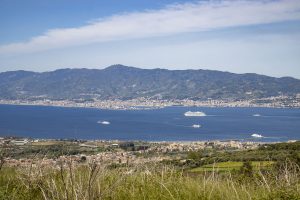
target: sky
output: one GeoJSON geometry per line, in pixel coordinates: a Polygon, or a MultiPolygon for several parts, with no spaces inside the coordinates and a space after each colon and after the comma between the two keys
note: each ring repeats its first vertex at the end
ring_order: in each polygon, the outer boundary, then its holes
{"type": "Polygon", "coordinates": [[[116,64],[145,68],[188,69],[205,69],[227,71],[238,73],[255,73],[278,77],[289,76],[300,78],[300,0],[163,0],[157,1],[149,0],[17,0],[0,0],[0,72],[16,70],[27,70],[40,72],[53,70],[61,68],[91,68],[102,69],[111,65],[116,64]]]}

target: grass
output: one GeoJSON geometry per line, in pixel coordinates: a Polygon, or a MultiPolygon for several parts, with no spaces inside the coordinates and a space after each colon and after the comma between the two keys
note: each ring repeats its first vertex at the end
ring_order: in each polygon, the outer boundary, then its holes
{"type": "MultiPolygon", "coordinates": [[[[245,180],[232,176],[229,172],[221,174],[217,173],[199,174],[189,175],[175,168],[158,164],[127,166],[114,169],[108,168],[104,164],[90,163],[75,166],[71,160],[57,167],[49,166],[31,166],[14,168],[10,167],[4,167],[0,172],[0,199],[23,200],[31,200],[40,199],[51,200],[91,200],[98,199],[125,200],[138,199],[185,200],[204,199],[221,200],[265,199],[300,199],[300,186],[299,171],[291,169],[292,164],[288,164],[289,168],[284,168],[278,172],[272,171],[266,174],[256,171],[256,176],[245,180]]],[[[218,163],[219,166],[237,166],[236,162],[218,163]]],[[[268,166],[267,161],[264,165],[268,166]]]]}
{"type": "MultiPolygon", "coordinates": [[[[222,172],[235,170],[239,170],[240,168],[243,164],[243,162],[235,162],[230,161],[226,162],[222,162],[211,164],[206,165],[199,167],[191,169],[190,172],[202,172],[217,171],[222,172]]],[[[272,161],[255,161],[250,163],[253,166],[254,170],[264,169],[273,166],[271,165],[275,163],[272,161]]]]}

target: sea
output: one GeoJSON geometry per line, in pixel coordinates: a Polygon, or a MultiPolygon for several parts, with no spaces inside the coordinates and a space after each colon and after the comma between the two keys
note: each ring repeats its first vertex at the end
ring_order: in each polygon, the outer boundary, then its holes
{"type": "Polygon", "coordinates": [[[0,105],[0,137],[7,136],[15,136],[44,139],[71,139],[94,140],[157,141],[198,141],[221,140],[234,140],[251,141],[274,142],[293,140],[300,140],[300,109],[288,108],[233,108],[181,107],[177,106],[158,109],[136,110],[113,110],[90,108],[74,108],[42,106],[0,105]],[[198,112],[204,112],[207,116],[189,117],[184,115],[186,111],[198,112]],[[263,136],[259,138],[251,136],[255,134],[263,136]]]}

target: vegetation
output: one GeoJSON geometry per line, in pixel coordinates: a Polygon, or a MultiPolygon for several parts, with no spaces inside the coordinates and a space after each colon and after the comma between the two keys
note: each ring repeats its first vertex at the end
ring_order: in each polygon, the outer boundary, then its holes
{"type": "Polygon", "coordinates": [[[34,158],[34,162],[16,167],[5,165],[0,169],[0,199],[27,200],[43,199],[48,200],[71,200],[76,199],[80,200],[109,199],[117,200],[122,199],[179,199],[191,199],[233,200],[254,199],[258,200],[285,199],[300,199],[299,142],[288,145],[279,144],[263,146],[257,150],[245,151],[233,151],[229,152],[216,150],[208,150],[189,153],[185,164],[180,165],[178,161],[169,162],[159,162],[139,165],[97,163],[91,160],[84,159],[79,163],[70,157],[64,160],[57,159],[57,164],[53,166],[43,165],[38,161],[39,157],[34,158]],[[203,163],[221,159],[224,154],[224,160],[229,159],[229,161],[209,163],[194,168],[189,163],[196,162],[203,163]],[[244,161],[233,161],[238,160],[241,153],[245,153],[244,161]],[[254,155],[263,160],[251,161],[254,155]],[[269,151],[274,152],[271,157],[269,151]],[[280,155],[285,155],[284,160],[280,155]]]}
{"type": "Polygon", "coordinates": [[[249,169],[249,163],[253,170],[260,170],[265,169],[271,167],[274,162],[270,161],[263,161],[245,162],[235,162],[229,161],[227,162],[223,162],[205,165],[197,168],[194,168],[189,171],[194,172],[199,172],[212,171],[216,171],[220,172],[227,171],[238,170],[242,167],[243,167],[246,162],[248,166],[249,169]]]}
{"type": "MultiPolygon", "coordinates": [[[[292,160],[300,166],[300,141],[292,143],[286,143],[270,144],[262,146],[258,149],[254,150],[236,151],[234,150],[230,151],[210,149],[206,150],[206,149],[195,152],[189,152],[187,156],[188,161],[185,165],[191,168],[200,167],[211,164],[226,162],[247,162],[245,161],[254,162],[261,162],[265,163],[268,161],[281,162],[287,159],[292,160]]],[[[173,160],[173,164],[177,163],[173,160]]],[[[180,163],[177,164],[181,165],[180,163]]]]}
{"type": "Polygon", "coordinates": [[[17,159],[24,158],[31,158],[35,157],[44,158],[44,157],[51,158],[57,158],[62,155],[73,155],[84,154],[89,155],[98,153],[107,150],[111,150],[101,146],[95,147],[94,148],[88,147],[80,146],[76,143],[62,141],[60,142],[56,141],[54,142],[50,141],[47,142],[43,142],[20,146],[12,145],[7,145],[2,147],[1,149],[2,153],[4,151],[9,157],[17,159]]]}
{"type": "Polygon", "coordinates": [[[3,168],[0,173],[0,199],[14,199],[18,200],[37,199],[81,199],[79,200],[92,199],[223,199],[300,199],[300,183],[298,166],[292,163],[286,163],[294,169],[283,168],[278,171],[270,172],[254,171],[240,170],[238,176],[230,173],[222,174],[214,173],[193,175],[185,173],[174,168],[159,165],[151,166],[128,166],[113,169],[93,163],[79,166],[74,166],[71,162],[64,163],[58,168],[41,167],[3,168]]]}

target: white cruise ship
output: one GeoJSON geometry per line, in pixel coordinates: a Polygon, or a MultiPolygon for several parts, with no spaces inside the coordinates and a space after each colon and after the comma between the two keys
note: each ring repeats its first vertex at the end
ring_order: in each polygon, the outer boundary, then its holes
{"type": "Polygon", "coordinates": [[[188,111],[189,112],[185,112],[184,115],[190,117],[202,117],[207,115],[203,112],[197,111],[196,112],[188,111]]]}
{"type": "Polygon", "coordinates": [[[262,138],[264,137],[260,134],[257,134],[255,133],[251,135],[253,137],[258,138],[262,138]]]}

